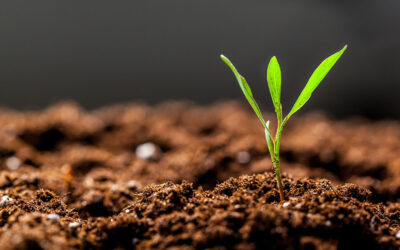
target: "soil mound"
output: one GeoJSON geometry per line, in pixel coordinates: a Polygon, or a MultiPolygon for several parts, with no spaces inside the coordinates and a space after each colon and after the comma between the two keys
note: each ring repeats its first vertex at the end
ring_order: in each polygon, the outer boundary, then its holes
{"type": "MultiPolygon", "coordinates": [[[[137,104],[116,106],[88,112],[71,103],[58,104],[42,111],[32,112],[0,111],[0,247],[6,249],[167,249],[235,248],[240,249],[280,248],[295,249],[399,248],[400,228],[400,204],[396,202],[400,195],[400,123],[395,121],[370,121],[362,119],[334,120],[320,114],[311,114],[292,120],[285,129],[282,144],[282,169],[288,202],[281,204],[272,173],[262,129],[254,115],[235,102],[222,103],[207,107],[178,102],[151,107],[137,104]]],[[[267,119],[274,119],[266,114],[267,119]]]]}

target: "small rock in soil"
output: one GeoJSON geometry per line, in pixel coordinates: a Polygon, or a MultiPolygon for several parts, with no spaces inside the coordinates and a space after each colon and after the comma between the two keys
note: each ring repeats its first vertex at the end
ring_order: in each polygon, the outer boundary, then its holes
{"type": "Polygon", "coordinates": [[[6,164],[7,168],[13,171],[18,170],[21,166],[21,161],[18,157],[12,156],[13,157],[9,157],[6,161],[6,164]]]}
{"type": "Polygon", "coordinates": [[[157,159],[160,153],[159,149],[154,143],[148,142],[138,146],[135,151],[137,157],[138,157],[145,160],[152,160],[157,159]]]}
{"type": "Polygon", "coordinates": [[[250,162],[251,158],[250,154],[246,151],[242,151],[238,152],[236,157],[237,161],[241,164],[246,164],[250,162]]]}
{"type": "Polygon", "coordinates": [[[58,223],[60,220],[60,216],[56,214],[50,214],[48,215],[47,215],[46,219],[52,222],[53,223],[58,223]]]}
{"type": "Polygon", "coordinates": [[[79,223],[77,222],[71,222],[70,224],[69,222],[69,227],[75,229],[73,228],[77,228],[79,225],[79,223]]]}
{"type": "Polygon", "coordinates": [[[5,195],[3,196],[2,197],[0,201],[0,206],[3,207],[7,205],[7,203],[11,202],[14,200],[10,197],[5,195]]]}

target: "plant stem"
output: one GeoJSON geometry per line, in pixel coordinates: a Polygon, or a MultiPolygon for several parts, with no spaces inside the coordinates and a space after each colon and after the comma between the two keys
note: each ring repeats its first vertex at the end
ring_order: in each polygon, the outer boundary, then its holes
{"type": "Polygon", "coordinates": [[[284,193],[281,178],[280,168],[280,164],[279,161],[275,161],[274,166],[276,178],[279,191],[280,197],[280,201],[283,202],[284,202],[285,198],[284,197],[284,193]]]}
{"type": "Polygon", "coordinates": [[[276,178],[280,196],[280,201],[283,202],[285,201],[281,175],[280,168],[280,141],[283,129],[284,126],[289,118],[290,117],[286,117],[282,122],[278,114],[278,124],[274,141],[269,130],[269,120],[265,126],[266,136],[268,147],[273,165],[274,171],[276,178]]]}
{"type": "Polygon", "coordinates": [[[286,117],[278,127],[277,130],[276,138],[275,138],[274,157],[273,164],[275,169],[275,173],[277,181],[280,197],[281,202],[285,201],[284,197],[284,193],[281,179],[280,166],[280,142],[283,129],[283,128],[286,123],[288,119],[288,117],[286,117]]]}

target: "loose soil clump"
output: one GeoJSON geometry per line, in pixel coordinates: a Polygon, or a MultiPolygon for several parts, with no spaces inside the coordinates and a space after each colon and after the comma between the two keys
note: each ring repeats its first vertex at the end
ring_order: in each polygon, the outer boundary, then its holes
{"type": "Polygon", "coordinates": [[[338,249],[373,248],[396,249],[400,248],[400,203],[396,202],[400,195],[400,156],[396,153],[400,145],[400,123],[392,121],[373,122],[361,119],[336,121],[320,114],[312,114],[293,120],[286,129],[282,144],[282,165],[285,194],[288,199],[285,203],[279,203],[279,195],[267,153],[262,130],[253,116],[233,101],[206,107],[201,107],[186,103],[168,103],[153,107],[138,104],[118,106],[87,112],[70,103],[59,104],[39,112],[19,112],[4,110],[0,112],[0,242],[1,249],[200,249],[208,248],[245,249],[283,248],[288,249],[338,249]]]}

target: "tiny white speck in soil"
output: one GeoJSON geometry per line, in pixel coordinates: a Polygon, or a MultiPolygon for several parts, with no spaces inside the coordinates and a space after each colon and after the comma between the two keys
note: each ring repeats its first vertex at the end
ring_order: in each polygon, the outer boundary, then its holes
{"type": "Polygon", "coordinates": [[[21,166],[21,161],[18,157],[12,156],[8,158],[7,157],[6,164],[6,165],[8,169],[13,171],[18,170],[21,166]]]}
{"type": "Polygon", "coordinates": [[[76,228],[80,225],[79,224],[78,222],[71,222],[70,224],[69,222],[69,227],[72,228],[76,228]]]}
{"type": "Polygon", "coordinates": [[[11,202],[14,200],[10,197],[5,195],[3,197],[2,195],[0,202],[0,206],[3,207],[6,205],[7,205],[7,203],[11,202]]]}
{"type": "Polygon", "coordinates": [[[60,221],[60,216],[56,214],[51,214],[47,215],[46,219],[54,223],[56,223],[60,221]]]}
{"type": "Polygon", "coordinates": [[[246,164],[250,162],[251,158],[250,154],[246,151],[241,151],[237,153],[236,160],[241,164],[246,164]]]}
{"type": "Polygon", "coordinates": [[[113,184],[111,187],[112,192],[113,191],[117,191],[119,187],[119,185],[117,184],[113,184]]]}
{"type": "Polygon", "coordinates": [[[157,149],[156,145],[150,142],[148,142],[137,146],[137,147],[135,151],[137,157],[138,157],[145,160],[153,159],[155,157],[157,153],[157,149]]]}
{"type": "Polygon", "coordinates": [[[129,180],[127,184],[128,186],[128,188],[139,188],[141,187],[140,183],[136,182],[138,181],[133,180],[129,180]]]}
{"type": "Polygon", "coordinates": [[[282,207],[285,208],[289,206],[290,204],[290,202],[286,202],[282,204],[282,207]]]}

